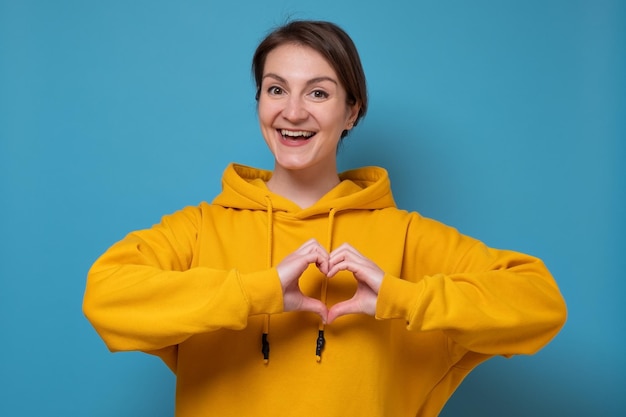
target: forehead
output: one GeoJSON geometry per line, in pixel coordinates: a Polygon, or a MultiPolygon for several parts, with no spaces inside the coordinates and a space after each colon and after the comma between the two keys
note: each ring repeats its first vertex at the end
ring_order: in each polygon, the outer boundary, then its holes
{"type": "Polygon", "coordinates": [[[288,43],[279,46],[270,51],[266,57],[263,74],[273,73],[285,77],[293,76],[296,77],[314,77],[325,76],[337,79],[336,73],[325,57],[311,47],[298,44],[288,43]]]}

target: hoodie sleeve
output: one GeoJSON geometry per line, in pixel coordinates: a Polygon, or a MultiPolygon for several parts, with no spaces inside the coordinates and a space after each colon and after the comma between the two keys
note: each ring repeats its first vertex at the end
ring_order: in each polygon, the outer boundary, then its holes
{"type": "Polygon", "coordinates": [[[166,358],[172,355],[167,349],[180,343],[192,335],[211,331],[222,328],[239,329],[246,327],[249,315],[280,313],[283,307],[282,292],[275,268],[247,274],[234,270],[220,270],[203,267],[191,267],[201,220],[200,208],[190,207],[163,219],[161,223],[149,229],[132,233],[106,251],[89,270],[83,304],[83,311],[111,351],[141,350],[157,354],[173,367],[166,358]]]}
{"type": "Polygon", "coordinates": [[[553,278],[541,260],[521,253],[490,248],[476,240],[460,234],[454,229],[437,222],[416,215],[408,230],[403,277],[386,275],[380,288],[376,314],[379,319],[397,318],[406,320],[408,330],[421,331],[442,331],[455,343],[468,350],[484,354],[495,355],[532,354],[536,352],[553,338],[564,324],[566,317],[566,309],[564,301],[553,278]]]}

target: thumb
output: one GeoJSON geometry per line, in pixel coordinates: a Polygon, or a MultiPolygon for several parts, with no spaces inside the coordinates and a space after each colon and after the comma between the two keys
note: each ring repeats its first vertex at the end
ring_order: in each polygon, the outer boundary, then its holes
{"type": "Polygon", "coordinates": [[[350,314],[360,313],[362,312],[359,304],[357,299],[352,297],[352,299],[338,303],[332,306],[328,312],[327,323],[329,324],[339,317],[350,314]]]}
{"type": "Polygon", "coordinates": [[[326,323],[328,319],[328,309],[326,305],[319,300],[313,298],[307,297],[303,297],[300,307],[297,309],[300,311],[307,311],[312,312],[318,314],[321,318],[323,323],[326,323]]]}

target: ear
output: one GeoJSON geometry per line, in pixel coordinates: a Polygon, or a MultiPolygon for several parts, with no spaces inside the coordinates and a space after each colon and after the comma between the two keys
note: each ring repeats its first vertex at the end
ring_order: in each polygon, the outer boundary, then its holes
{"type": "Polygon", "coordinates": [[[348,112],[348,117],[346,125],[345,130],[351,130],[354,126],[358,117],[361,107],[360,103],[356,103],[356,104],[348,106],[349,114],[348,112]]]}

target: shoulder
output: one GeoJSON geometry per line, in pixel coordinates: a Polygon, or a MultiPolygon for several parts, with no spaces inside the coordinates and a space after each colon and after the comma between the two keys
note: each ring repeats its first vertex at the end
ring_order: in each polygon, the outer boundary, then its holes
{"type": "Polygon", "coordinates": [[[169,214],[164,215],[161,220],[161,224],[179,224],[181,223],[198,224],[202,223],[204,219],[212,217],[217,210],[224,209],[221,207],[204,201],[196,205],[190,205],[169,214]]]}

